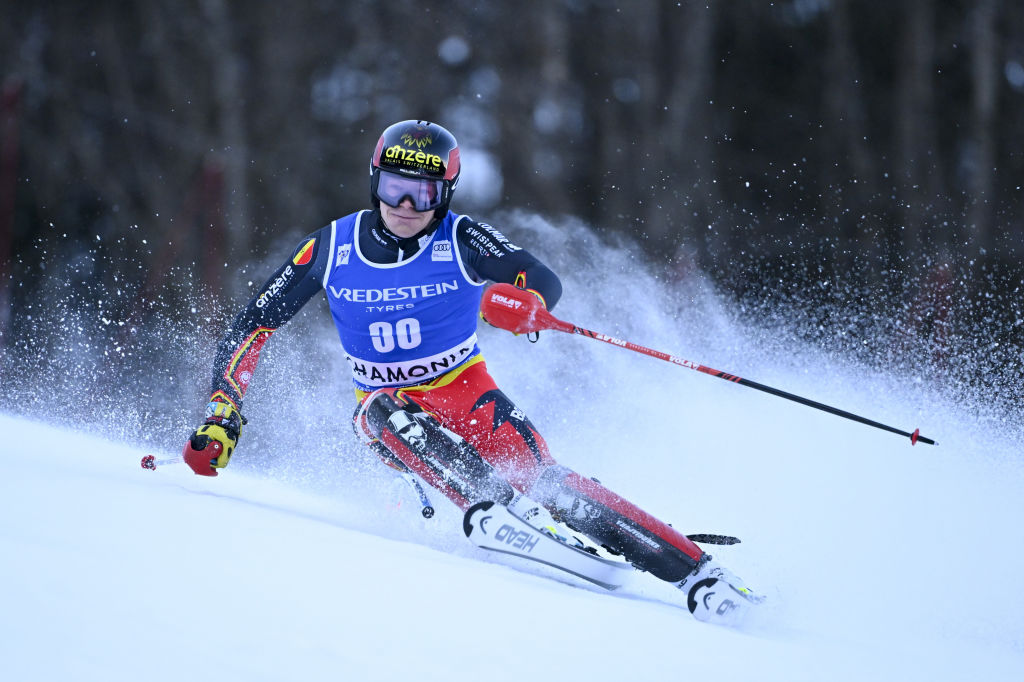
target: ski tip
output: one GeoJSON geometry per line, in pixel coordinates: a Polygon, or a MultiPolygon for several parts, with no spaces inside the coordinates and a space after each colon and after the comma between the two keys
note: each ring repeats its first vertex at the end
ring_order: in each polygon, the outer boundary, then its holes
{"type": "Polygon", "coordinates": [[[690,613],[699,621],[731,627],[740,627],[748,617],[755,606],[764,602],[765,598],[742,586],[737,587],[723,580],[714,578],[706,578],[692,585],[688,593],[686,606],[690,613]]]}
{"type": "Polygon", "coordinates": [[[483,501],[475,504],[468,508],[463,519],[463,529],[466,536],[470,538],[473,528],[472,524],[470,521],[471,517],[479,510],[487,511],[494,505],[494,501],[483,501]]]}

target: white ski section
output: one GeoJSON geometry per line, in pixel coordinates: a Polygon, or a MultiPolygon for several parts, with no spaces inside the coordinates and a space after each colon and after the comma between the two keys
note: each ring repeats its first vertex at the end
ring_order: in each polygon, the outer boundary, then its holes
{"type": "Polygon", "coordinates": [[[572,547],[559,541],[531,526],[502,505],[492,503],[486,507],[475,505],[466,512],[464,531],[468,524],[467,537],[481,548],[549,566],[583,579],[609,590],[614,590],[623,586],[634,572],[630,564],[603,558],[572,547]]]}
{"type": "MultiPolygon", "coordinates": [[[[508,568],[466,541],[454,506],[440,506],[436,518],[424,520],[410,488],[397,479],[393,492],[407,501],[379,499],[378,522],[418,539],[414,542],[365,533],[367,503],[261,477],[234,464],[217,478],[194,477],[182,464],[145,472],[138,463],[146,451],[0,414],[0,678],[13,681],[148,682],[294,680],[431,681],[606,680],[1015,680],[1024,679],[1020,463],[964,459],[955,424],[943,424],[945,449],[916,448],[860,429],[801,418],[804,428],[842,431],[842,441],[800,456],[768,439],[728,451],[762,478],[759,485],[742,490],[745,508],[680,504],[676,510],[688,529],[737,532],[744,543],[711,551],[752,586],[770,596],[757,622],[736,630],[699,623],[681,607],[681,594],[645,580],[613,593],[508,568]]],[[[770,428],[768,404],[752,428],[770,428]]]]}
{"type": "Polygon", "coordinates": [[[685,591],[687,595],[688,608],[692,606],[692,612],[695,618],[702,621],[732,627],[742,627],[758,607],[762,605],[759,597],[746,597],[738,590],[722,579],[706,579],[692,582],[685,591]]]}

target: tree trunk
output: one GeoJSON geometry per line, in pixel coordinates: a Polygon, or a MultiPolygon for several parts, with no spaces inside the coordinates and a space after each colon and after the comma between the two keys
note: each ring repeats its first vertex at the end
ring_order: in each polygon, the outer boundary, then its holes
{"type": "MultiPolygon", "coordinates": [[[[838,166],[827,164],[824,168],[836,168],[826,174],[827,180],[822,195],[826,202],[834,203],[836,195],[842,197],[843,205],[855,207],[853,215],[843,211],[840,226],[844,237],[859,244],[857,250],[869,254],[878,253],[880,235],[868,233],[860,222],[861,212],[869,200],[869,187],[874,175],[868,143],[868,125],[864,97],[871,84],[864,81],[850,29],[849,0],[836,0],[828,18],[828,40],[829,50],[825,60],[826,68],[824,89],[826,125],[832,132],[833,157],[838,166]]],[[[834,205],[825,205],[823,215],[835,214],[834,205]]]]}
{"type": "Polygon", "coordinates": [[[992,226],[993,214],[995,163],[995,140],[994,117],[998,88],[996,19],[998,0],[976,0],[970,15],[972,105],[967,165],[968,169],[968,192],[967,225],[976,249],[990,251],[993,244],[992,226]]]}
{"type": "Polygon", "coordinates": [[[713,68],[713,49],[717,11],[715,2],[706,6],[687,3],[684,7],[662,6],[661,39],[658,52],[667,56],[660,65],[665,73],[666,88],[660,134],[647,136],[662,153],[654,155],[654,167],[663,174],[658,185],[666,185],[658,193],[664,200],[676,204],[670,209],[653,205],[647,223],[673,218],[681,221],[674,231],[682,250],[674,255],[680,259],[707,261],[710,251],[717,251],[729,237],[718,230],[707,231],[704,226],[714,223],[718,207],[718,195],[714,168],[708,138],[713,135],[714,122],[703,114],[709,98],[713,68]]]}
{"type": "Polygon", "coordinates": [[[904,249],[917,253],[928,244],[927,205],[936,199],[938,191],[936,185],[938,155],[936,151],[933,101],[934,93],[935,54],[933,4],[930,0],[907,0],[906,19],[898,77],[896,132],[897,162],[893,170],[893,179],[898,195],[904,199],[900,202],[904,232],[904,249]]]}
{"type": "Polygon", "coordinates": [[[218,131],[224,170],[226,232],[230,241],[227,255],[237,260],[249,256],[251,224],[248,209],[247,165],[249,157],[246,131],[244,90],[242,74],[243,60],[237,48],[234,32],[234,23],[225,0],[202,0],[202,11],[209,25],[208,47],[213,70],[213,91],[216,103],[218,131]]]}

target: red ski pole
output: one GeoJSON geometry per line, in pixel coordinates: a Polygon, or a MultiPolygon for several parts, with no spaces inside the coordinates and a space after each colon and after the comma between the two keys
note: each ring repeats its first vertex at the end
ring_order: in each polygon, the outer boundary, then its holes
{"type": "Polygon", "coordinates": [[[663,360],[674,364],[780,397],[860,423],[910,438],[912,443],[936,444],[934,440],[921,435],[919,429],[907,432],[840,409],[669,354],[583,328],[557,318],[547,311],[539,299],[528,292],[509,284],[499,283],[487,288],[481,304],[481,313],[485,320],[495,326],[517,333],[528,333],[546,330],[553,330],[580,335],[663,360]]]}

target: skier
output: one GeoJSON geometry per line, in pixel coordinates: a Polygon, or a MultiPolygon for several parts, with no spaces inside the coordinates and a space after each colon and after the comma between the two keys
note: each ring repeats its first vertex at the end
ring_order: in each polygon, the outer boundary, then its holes
{"type": "Polygon", "coordinates": [[[294,251],[238,315],[220,343],[214,360],[212,392],[203,424],[190,436],[182,455],[195,474],[212,476],[228,465],[244,426],[241,405],[262,348],[272,334],[317,293],[324,290],[351,371],[358,403],[353,420],[357,434],[389,466],[424,480],[464,510],[485,499],[506,505],[524,518],[555,519],[639,568],[678,586],[687,596],[691,612],[703,620],[715,617],[699,607],[696,592],[724,579],[741,596],[753,600],[753,594],[684,535],[598,483],[556,463],[533,423],[496,385],[478,348],[476,330],[484,283],[509,283],[533,295],[550,310],[562,295],[561,281],[546,265],[491,226],[449,210],[460,175],[460,148],[451,132],[432,122],[408,120],[389,126],[379,138],[370,162],[370,209],[349,214],[304,237],[294,251]]]}

